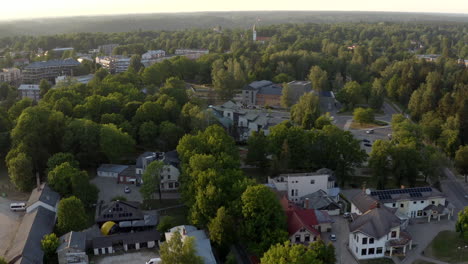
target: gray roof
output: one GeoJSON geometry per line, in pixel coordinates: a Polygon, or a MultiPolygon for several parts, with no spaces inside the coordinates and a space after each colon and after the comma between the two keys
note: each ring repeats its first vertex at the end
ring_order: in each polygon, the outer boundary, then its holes
{"type": "Polygon", "coordinates": [[[44,235],[48,234],[52,232],[55,224],[55,213],[42,207],[39,207],[35,216],[33,224],[30,229],[28,237],[22,252],[22,261],[19,263],[35,263],[37,264],[42,263],[44,253],[41,247],[41,241],[44,235]]]}
{"type": "Polygon", "coordinates": [[[319,224],[322,223],[333,223],[334,221],[327,212],[328,211],[320,210],[315,210],[315,214],[318,222],[319,224]]]}
{"type": "Polygon", "coordinates": [[[351,199],[351,203],[355,205],[359,210],[362,213],[364,213],[371,209],[377,205],[378,201],[372,197],[366,194],[365,191],[360,191],[351,199]]]}
{"type": "Polygon", "coordinates": [[[72,231],[68,233],[59,238],[61,243],[59,247],[57,248],[57,252],[61,251],[62,250],[70,248],[79,250],[84,251],[86,250],[86,233],[82,232],[76,232],[72,231]]]}
{"type": "Polygon", "coordinates": [[[375,190],[370,192],[370,195],[376,200],[386,203],[399,201],[404,200],[423,200],[431,198],[438,198],[446,196],[436,189],[431,187],[416,187],[414,188],[391,189],[387,190],[375,190]]]}
{"type": "Polygon", "coordinates": [[[25,67],[25,69],[39,68],[50,67],[56,67],[75,66],[79,66],[80,64],[79,62],[73,59],[67,59],[63,60],[53,60],[37,62],[34,62],[25,67]]]}
{"type": "Polygon", "coordinates": [[[113,235],[96,237],[92,239],[92,248],[102,248],[109,247],[117,243],[129,244],[142,243],[151,241],[155,241],[160,240],[161,236],[159,232],[155,230],[148,231],[128,233],[124,233],[113,235]]]}
{"type": "Polygon", "coordinates": [[[53,207],[55,207],[57,203],[58,203],[60,199],[60,195],[56,192],[51,189],[47,184],[43,183],[40,187],[41,188],[34,188],[32,192],[27,204],[30,206],[39,201],[43,202],[44,203],[53,207]]]}
{"type": "Polygon", "coordinates": [[[123,221],[139,220],[143,220],[144,218],[143,212],[139,209],[140,203],[131,201],[114,201],[105,205],[101,205],[98,213],[96,218],[96,222],[99,223],[110,221],[118,222],[123,221]]]}
{"type": "Polygon", "coordinates": [[[282,93],[282,86],[280,85],[274,84],[274,83],[270,81],[263,80],[261,81],[255,81],[244,87],[243,90],[255,90],[259,92],[257,93],[264,94],[277,95],[281,95],[282,93]]]}
{"type": "Polygon", "coordinates": [[[360,232],[368,236],[372,237],[376,239],[380,239],[391,231],[391,229],[401,225],[401,221],[395,214],[396,209],[393,210],[387,207],[382,205],[375,208],[361,215],[354,219],[354,221],[350,223],[350,232],[360,232]]]}
{"type": "Polygon", "coordinates": [[[120,173],[124,171],[124,170],[128,168],[128,166],[127,165],[109,164],[103,164],[97,169],[99,171],[103,171],[116,173],[120,173]]]}
{"type": "Polygon", "coordinates": [[[165,153],[163,162],[166,164],[169,164],[174,166],[177,167],[179,166],[180,162],[179,156],[176,150],[173,150],[165,153]]]}
{"type": "Polygon", "coordinates": [[[143,168],[143,160],[148,160],[147,164],[151,163],[153,161],[160,159],[162,159],[164,153],[161,154],[161,152],[150,152],[148,151],[143,153],[137,158],[136,163],[136,167],[139,168],[143,168]]]}
{"type": "Polygon", "coordinates": [[[303,202],[305,205],[305,200],[309,198],[308,207],[307,209],[332,210],[339,209],[340,207],[326,194],[328,193],[323,190],[319,190],[315,192],[304,196],[300,198],[303,202]]]}

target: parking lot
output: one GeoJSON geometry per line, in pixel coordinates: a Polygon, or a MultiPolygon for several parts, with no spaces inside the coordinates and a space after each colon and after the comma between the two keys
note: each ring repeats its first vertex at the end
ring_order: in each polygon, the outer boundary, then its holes
{"type": "Polygon", "coordinates": [[[90,181],[95,184],[100,190],[99,195],[98,201],[110,202],[114,198],[117,196],[121,196],[126,197],[128,201],[137,201],[141,202],[143,200],[141,194],[139,190],[140,188],[132,184],[118,184],[116,178],[104,177],[96,177],[90,181]],[[127,185],[130,189],[130,193],[124,193],[124,189],[127,185]]]}
{"type": "Polygon", "coordinates": [[[10,203],[14,202],[16,201],[11,201],[7,199],[0,197],[0,256],[5,256],[5,253],[9,246],[12,239],[14,239],[14,236],[19,225],[24,212],[14,212],[10,210],[10,203]]]}
{"type": "Polygon", "coordinates": [[[98,264],[144,264],[151,259],[159,257],[157,249],[144,249],[136,252],[121,254],[113,255],[105,256],[107,255],[101,256],[93,256],[91,260],[98,264]]]}
{"type": "Polygon", "coordinates": [[[392,129],[389,125],[385,127],[381,127],[375,128],[373,129],[374,133],[368,134],[366,133],[367,129],[357,130],[349,130],[354,136],[356,139],[361,140],[361,141],[361,147],[368,153],[366,154],[370,154],[373,145],[376,140],[389,140],[389,139],[388,135],[392,133],[392,129]],[[366,142],[362,141],[362,140],[369,140],[369,142],[366,142]],[[367,146],[365,145],[366,143],[371,145],[371,146],[367,146]]]}

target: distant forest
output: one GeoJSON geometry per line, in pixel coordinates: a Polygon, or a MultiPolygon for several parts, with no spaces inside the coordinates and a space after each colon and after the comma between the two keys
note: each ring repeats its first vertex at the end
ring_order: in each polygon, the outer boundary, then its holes
{"type": "Polygon", "coordinates": [[[23,35],[47,35],[82,32],[101,32],[110,33],[114,32],[145,31],[150,30],[154,31],[165,30],[170,31],[188,29],[211,28],[218,26],[225,28],[250,28],[258,19],[261,26],[265,26],[274,24],[321,23],[334,23],[357,22],[375,23],[382,22],[429,22],[434,23],[441,22],[468,23],[468,15],[459,14],[400,13],[394,12],[368,12],[306,11],[253,11],[251,12],[211,12],[164,14],[149,14],[106,16],[74,17],[38,19],[11,21],[0,22],[0,37],[23,35]]]}

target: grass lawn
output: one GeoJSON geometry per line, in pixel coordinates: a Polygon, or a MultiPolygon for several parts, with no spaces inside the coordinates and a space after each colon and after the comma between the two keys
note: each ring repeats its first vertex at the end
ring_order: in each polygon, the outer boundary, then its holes
{"type": "Polygon", "coordinates": [[[359,261],[360,264],[394,264],[393,260],[388,258],[381,258],[377,259],[363,260],[359,261]]]}
{"type": "Polygon", "coordinates": [[[468,248],[465,248],[468,244],[462,240],[459,236],[459,234],[453,231],[442,231],[436,236],[429,246],[425,249],[424,254],[429,257],[442,261],[450,263],[459,263],[463,262],[468,261],[468,248]],[[460,247],[462,249],[457,249],[460,247]]]}
{"type": "Polygon", "coordinates": [[[353,121],[350,126],[350,129],[369,129],[381,126],[389,125],[385,122],[377,120],[373,122],[375,123],[362,123],[362,124],[357,122],[353,120],[353,121]]]}

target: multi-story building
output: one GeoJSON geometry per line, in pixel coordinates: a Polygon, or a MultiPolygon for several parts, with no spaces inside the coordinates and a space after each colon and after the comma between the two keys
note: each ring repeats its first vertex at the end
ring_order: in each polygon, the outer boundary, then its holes
{"type": "Polygon", "coordinates": [[[18,89],[19,94],[22,99],[25,98],[29,98],[37,102],[40,100],[40,90],[39,85],[35,84],[22,84],[18,89]]]}
{"type": "Polygon", "coordinates": [[[326,169],[322,169],[315,172],[301,173],[281,174],[274,178],[268,178],[268,184],[269,184],[279,191],[286,191],[287,193],[288,200],[297,203],[301,203],[301,197],[314,193],[320,190],[327,191],[335,187],[335,177],[326,169]]]}
{"type": "Polygon", "coordinates": [[[287,84],[289,88],[290,95],[293,103],[296,103],[303,94],[304,96],[304,94],[312,91],[311,84],[311,82],[309,81],[292,81],[287,84]]]}
{"type": "Polygon", "coordinates": [[[98,50],[102,53],[106,55],[111,55],[114,49],[120,45],[118,44],[105,44],[107,45],[102,45],[98,46],[98,50]]]}
{"type": "Polygon", "coordinates": [[[121,73],[127,71],[130,64],[130,58],[125,56],[120,55],[116,55],[114,56],[96,57],[96,63],[101,65],[102,67],[106,69],[112,74],[121,73]]]}
{"type": "Polygon", "coordinates": [[[142,60],[148,60],[155,59],[159,58],[164,57],[166,56],[166,52],[163,50],[150,50],[141,55],[142,60]]]}
{"type": "Polygon", "coordinates": [[[16,86],[20,84],[21,82],[21,70],[20,70],[16,68],[8,68],[6,69],[0,70],[0,83],[8,83],[8,84],[16,86]]]}
{"type": "Polygon", "coordinates": [[[209,50],[207,49],[176,49],[174,54],[177,56],[184,56],[190,59],[197,59],[204,55],[209,54],[209,50]]]}
{"type": "Polygon", "coordinates": [[[79,62],[73,59],[66,59],[64,60],[54,60],[38,62],[35,62],[25,67],[23,73],[23,83],[30,84],[38,84],[43,78],[54,84],[56,77],[65,75],[68,76],[73,76],[74,71],[80,64],[79,62]]]}
{"type": "Polygon", "coordinates": [[[249,84],[245,86],[242,90],[242,103],[249,106],[253,106],[257,105],[262,106],[266,105],[271,106],[280,107],[281,103],[282,89],[282,85],[275,84],[270,81],[262,80],[264,81],[256,81],[249,84]]]}
{"type": "Polygon", "coordinates": [[[160,184],[161,190],[166,191],[177,190],[179,187],[179,181],[178,181],[180,174],[179,165],[180,161],[177,153],[175,150],[166,153],[162,152],[146,152],[142,154],[137,158],[135,171],[136,177],[140,182],[142,176],[146,169],[149,164],[154,161],[161,161],[164,163],[163,167],[160,172],[161,179],[160,184]]]}
{"type": "Polygon", "coordinates": [[[377,202],[373,208],[360,215],[355,217],[353,221],[349,226],[350,231],[349,236],[349,249],[357,259],[364,259],[381,258],[385,256],[391,256],[396,253],[405,255],[407,249],[412,249],[412,239],[410,235],[403,230],[401,219],[394,214],[396,210],[387,207],[377,202]]]}

